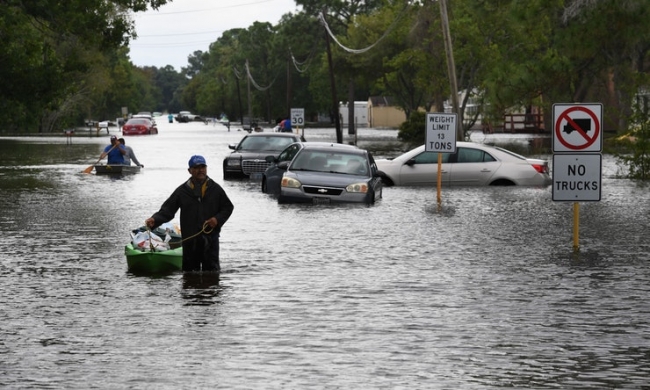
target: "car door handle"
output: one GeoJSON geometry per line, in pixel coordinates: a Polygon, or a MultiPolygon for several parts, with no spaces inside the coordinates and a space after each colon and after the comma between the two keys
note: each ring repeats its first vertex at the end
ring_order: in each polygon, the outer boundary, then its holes
{"type": "Polygon", "coordinates": [[[484,168],[480,171],[483,172],[491,172],[491,169],[484,168]]]}

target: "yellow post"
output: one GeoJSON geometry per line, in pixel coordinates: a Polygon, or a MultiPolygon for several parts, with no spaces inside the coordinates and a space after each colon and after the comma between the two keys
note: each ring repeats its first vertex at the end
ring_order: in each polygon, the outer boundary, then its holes
{"type": "Polygon", "coordinates": [[[576,202],[573,205],[573,247],[574,251],[578,251],[579,249],[579,204],[580,203],[576,202]]]}
{"type": "Polygon", "coordinates": [[[438,152],[437,179],[437,199],[438,207],[440,210],[441,204],[441,185],[442,181],[441,179],[442,171],[441,173],[442,163],[442,154],[438,152]]]}

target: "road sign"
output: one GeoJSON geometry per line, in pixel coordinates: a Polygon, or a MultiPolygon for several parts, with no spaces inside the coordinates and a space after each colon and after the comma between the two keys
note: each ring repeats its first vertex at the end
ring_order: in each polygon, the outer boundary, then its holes
{"type": "Polygon", "coordinates": [[[574,202],[583,201],[601,201],[601,188],[602,154],[593,154],[581,153],[579,154],[553,154],[552,181],[552,201],[570,201],[574,202]]]}
{"type": "Polygon", "coordinates": [[[304,127],[305,122],[304,117],[304,108],[291,108],[291,122],[292,126],[303,127],[304,127]]]}
{"type": "Polygon", "coordinates": [[[455,153],[456,149],[456,136],[457,114],[436,113],[427,113],[426,118],[426,134],[425,151],[431,151],[441,153],[455,153]]]}
{"type": "Polygon", "coordinates": [[[554,123],[553,132],[553,152],[569,152],[573,153],[580,152],[602,152],[602,113],[603,109],[601,104],[553,104],[554,123]]]}

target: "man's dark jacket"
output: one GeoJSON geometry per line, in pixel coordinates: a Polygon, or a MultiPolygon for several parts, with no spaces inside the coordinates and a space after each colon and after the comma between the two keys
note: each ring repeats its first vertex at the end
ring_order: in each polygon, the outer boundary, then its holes
{"type": "MultiPolygon", "coordinates": [[[[195,189],[193,183],[189,180],[179,186],[162,205],[159,211],[152,216],[155,220],[155,224],[154,228],[173,219],[180,207],[180,227],[183,238],[190,237],[200,232],[204,228],[203,225],[210,217],[216,217],[218,224],[212,232],[211,236],[218,238],[221,228],[226,222],[233,212],[234,206],[221,186],[208,177],[200,189],[195,189]]],[[[210,230],[210,226],[206,226],[205,230],[210,230]]]]}

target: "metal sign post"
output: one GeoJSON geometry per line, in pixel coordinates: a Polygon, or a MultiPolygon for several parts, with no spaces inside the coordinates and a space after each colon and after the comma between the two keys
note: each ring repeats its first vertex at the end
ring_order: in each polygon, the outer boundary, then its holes
{"type": "MultiPolygon", "coordinates": [[[[304,108],[291,108],[291,120],[292,126],[296,126],[297,129],[302,128],[303,128],[303,137],[304,135],[304,122],[305,124],[304,115],[304,108]]],[[[295,132],[299,133],[299,130],[295,132]]]]}
{"type": "Polygon", "coordinates": [[[457,114],[435,113],[427,113],[425,124],[426,138],[425,147],[425,151],[438,152],[437,183],[437,197],[438,207],[441,207],[442,163],[442,153],[456,153],[456,136],[457,114]]]}
{"type": "Polygon", "coordinates": [[[579,201],[601,201],[602,155],[602,104],[553,104],[554,121],[553,134],[553,164],[552,197],[553,201],[573,201],[573,247],[576,252],[579,248],[579,201]]]}

